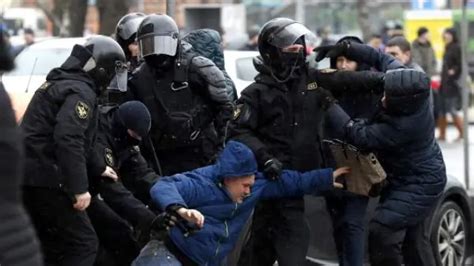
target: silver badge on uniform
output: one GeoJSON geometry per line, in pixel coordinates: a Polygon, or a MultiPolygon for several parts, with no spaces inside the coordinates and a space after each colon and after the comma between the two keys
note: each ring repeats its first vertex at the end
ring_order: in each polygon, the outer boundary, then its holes
{"type": "Polygon", "coordinates": [[[108,166],[113,167],[114,165],[114,159],[112,150],[108,148],[105,148],[105,161],[108,166]]]}

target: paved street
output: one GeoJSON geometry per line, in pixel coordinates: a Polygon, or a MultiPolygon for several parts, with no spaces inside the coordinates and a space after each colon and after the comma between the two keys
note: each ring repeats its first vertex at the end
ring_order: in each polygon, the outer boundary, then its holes
{"type": "MultiPolygon", "coordinates": [[[[447,169],[447,173],[457,178],[464,184],[464,159],[463,142],[461,141],[456,142],[455,140],[457,137],[457,133],[454,127],[450,126],[447,133],[447,141],[439,143],[442,149],[443,155],[447,169]]],[[[471,125],[469,131],[469,141],[470,143],[469,147],[470,151],[470,183],[471,191],[474,187],[474,125],[471,125]]]]}

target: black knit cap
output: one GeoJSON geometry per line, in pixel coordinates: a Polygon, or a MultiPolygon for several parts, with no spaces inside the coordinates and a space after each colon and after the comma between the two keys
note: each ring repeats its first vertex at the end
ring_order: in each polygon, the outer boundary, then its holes
{"type": "Polygon", "coordinates": [[[124,128],[132,130],[138,134],[139,136],[143,137],[147,136],[151,127],[151,117],[150,113],[147,108],[144,104],[138,101],[129,101],[122,104],[118,107],[117,114],[119,120],[124,128]]]}

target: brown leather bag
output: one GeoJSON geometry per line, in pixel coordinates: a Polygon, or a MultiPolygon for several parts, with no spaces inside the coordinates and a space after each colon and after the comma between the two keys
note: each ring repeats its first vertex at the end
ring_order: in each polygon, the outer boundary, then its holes
{"type": "Polygon", "coordinates": [[[375,153],[361,153],[355,146],[348,144],[336,139],[332,140],[324,140],[324,142],[328,144],[338,168],[346,166],[351,168],[350,173],[345,175],[345,187],[347,190],[356,194],[374,197],[378,196],[385,183],[386,173],[374,154],[375,153]]]}

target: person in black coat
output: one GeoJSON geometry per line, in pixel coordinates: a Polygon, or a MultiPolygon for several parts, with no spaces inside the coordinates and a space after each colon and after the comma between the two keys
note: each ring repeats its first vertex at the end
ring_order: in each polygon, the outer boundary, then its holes
{"type": "Polygon", "coordinates": [[[461,116],[459,116],[457,112],[461,109],[462,93],[462,89],[458,83],[462,71],[461,52],[461,48],[458,42],[456,31],[451,28],[445,30],[443,34],[443,38],[446,45],[443,60],[441,75],[441,85],[439,93],[440,105],[438,116],[438,121],[439,135],[438,139],[442,141],[446,140],[446,136],[447,120],[446,115],[451,114],[455,126],[459,133],[458,139],[463,139],[463,120],[461,116]]]}
{"type": "MultiPolygon", "coordinates": [[[[259,73],[254,82],[243,91],[237,102],[237,107],[229,127],[229,137],[244,143],[254,152],[260,169],[268,179],[278,179],[282,168],[305,171],[324,167],[324,163],[321,145],[321,133],[324,114],[321,104],[321,99],[317,92],[319,87],[334,86],[344,90],[348,88],[359,88],[369,90],[374,86],[378,86],[381,79],[376,72],[338,72],[330,74],[309,68],[305,63],[306,51],[306,40],[313,34],[301,24],[287,18],[276,18],[266,23],[260,32],[259,43],[260,56],[254,59],[254,65],[259,73]]],[[[304,215],[304,199],[300,197],[263,201],[256,207],[249,244],[245,245],[239,265],[272,265],[278,257],[278,265],[303,265],[309,241],[309,231],[304,215]]]]}
{"type": "Polygon", "coordinates": [[[429,78],[423,73],[415,70],[401,69],[391,71],[385,74],[384,88],[384,96],[382,100],[383,107],[372,122],[354,120],[344,112],[336,102],[332,95],[323,89],[319,91],[326,100],[328,110],[329,122],[341,138],[363,150],[375,151],[379,160],[386,171],[388,184],[382,189],[380,201],[370,225],[369,242],[369,249],[371,265],[435,265],[434,258],[430,245],[427,218],[441,195],[446,182],[446,171],[441,151],[434,138],[434,121],[429,97],[430,93],[429,78]]]}
{"type": "Polygon", "coordinates": [[[96,129],[97,115],[96,110],[97,98],[109,85],[112,79],[116,80],[115,84],[118,89],[126,88],[127,75],[125,56],[120,46],[111,37],[93,36],[88,39],[84,45],[75,45],[70,55],[61,66],[50,71],[45,82],[35,93],[25,112],[21,126],[25,136],[26,157],[24,191],[24,202],[31,216],[41,242],[47,264],[72,265],[93,265],[97,250],[97,237],[85,210],[89,206],[91,197],[89,190],[86,155],[90,151],[93,135],[96,129]]]}
{"type": "MultiPolygon", "coordinates": [[[[21,136],[15,120],[15,117],[9,97],[0,81],[0,193],[0,265],[25,266],[38,266],[42,265],[42,257],[39,245],[34,229],[21,201],[22,168],[24,161],[21,136]]],[[[7,44],[4,40],[3,32],[0,27],[0,76],[3,71],[10,71],[13,67],[13,60],[9,53],[7,44]]]]}
{"type": "Polygon", "coordinates": [[[151,116],[144,104],[137,101],[130,101],[119,105],[109,105],[99,106],[99,117],[98,128],[96,133],[93,151],[90,157],[89,176],[90,189],[92,196],[91,204],[87,212],[96,231],[101,245],[113,258],[116,265],[129,265],[138,254],[141,243],[135,239],[134,234],[145,238],[153,223],[158,221],[156,215],[146,206],[150,200],[150,190],[159,176],[150,169],[141,154],[138,146],[143,138],[147,136],[151,125],[151,116]],[[111,172],[112,175],[103,176],[103,172],[111,172]],[[138,234],[143,231],[143,235],[138,234]]]}
{"type": "MultiPolygon", "coordinates": [[[[327,209],[331,217],[333,228],[333,235],[338,253],[339,265],[362,266],[364,262],[365,246],[365,240],[366,236],[365,231],[366,224],[365,217],[367,205],[369,201],[369,197],[355,194],[342,190],[335,190],[325,194],[325,200],[327,209]]],[[[371,119],[379,106],[382,95],[380,88],[374,88],[365,92],[355,91],[335,91],[333,95],[337,99],[340,106],[352,117],[356,117],[362,119],[371,119]]],[[[350,59],[343,55],[339,55],[330,58],[330,67],[342,71],[365,71],[370,70],[370,66],[361,62],[359,63],[350,59]]],[[[329,147],[323,146],[325,153],[325,160],[329,167],[335,167],[336,165],[329,147]]],[[[324,129],[324,139],[332,139],[334,135],[329,125],[330,122],[326,121],[324,129]]],[[[355,43],[364,44],[359,38],[351,36],[345,36],[336,43],[347,41],[351,43],[355,43]]]]}
{"type": "Polygon", "coordinates": [[[129,99],[141,101],[147,106],[152,116],[152,126],[149,139],[143,146],[143,154],[159,174],[168,175],[194,169],[208,164],[214,159],[217,152],[222,147],[226,133],[226,125],[232,115],[233,105],[229,98],[226,81],[223,74],[210,59],[200,56],[188,51],[191,47],[179,38],[179,30],[177,24],[171,17],[161,14],[152,14],[145,17],[141,24],[137,33],[137,38],[140,49],[140,56],[144,61],[134,72],[128,82],[128,89],[129,99]]]}

